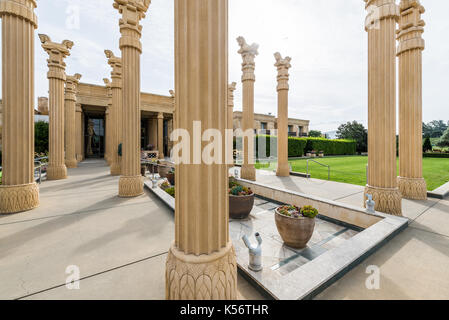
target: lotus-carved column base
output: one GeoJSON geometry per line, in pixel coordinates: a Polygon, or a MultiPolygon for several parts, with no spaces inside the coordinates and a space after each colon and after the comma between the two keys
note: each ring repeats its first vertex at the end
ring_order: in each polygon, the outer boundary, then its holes
{"type": "Polygon", "coordinates": [[[126,198],[139,196],[143,194],[143,184],[144,186],[143,176],[139,175],[140,176],[121,176],[119,182],[119,197],[124,197],[126,198]]]}
{"type": "Polygon", "coordinates": [[[21,212],[30,210],[35,208],[39,206],[39,189],[37,183],[30,183],[32,184],[14,185],[0,185],[0,214],[9,214],[21,212]]]}
{"type": "Polygon", "coordinates": [[[66,168],[77,168],[77,163],[76,159],[71,159],[73,160],[66,160],[65,162],[66,168]]]}
{"type": "Polygon", "coordinates": [[[401,194],[403,198],[414,200],[427,200],[427,186],[426,181],[422,178],[414,178],[398,177],[398,186],[401,194]]]}
{"type": "Polygon", "coordinates": [[[67,169],[66,165],[58,166],[52,165],[50,163],[47,169],[47,180],[56,180],[67,179],[67,169]]]}
{"type": "Polygon", "coordinates": [[[243,164],[241,168],[241,178],[246,180],[255,181],[256,181],[256,171],[254,165],[245,165],[243,164]]]}
{"type": "Polygon", "coordinates": [[[387,213],[393,215],[402,216],[402,199],[401,194],[398,188],[380,188],[366,185],[365,189],[364,202],[366,207],[366,194],[371,194],[375,203],[375,210],[381,212],[387,213]]]}
{"type": "Polygon", "coordinates": [[[233,300],[237,299],[237,266],[234,247],[230,241],[227,246],[218,252],[211,254],[198,256],[192,255],[188,255],[178,250],[173,244],[168,254],[166,265],[166,300],[233,300]]]}

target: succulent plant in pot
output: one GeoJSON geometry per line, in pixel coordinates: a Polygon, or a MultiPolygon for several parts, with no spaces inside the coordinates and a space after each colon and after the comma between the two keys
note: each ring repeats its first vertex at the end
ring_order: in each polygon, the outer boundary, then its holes
{"type": "Polygon", "coordinates": [[[175,184],[175,168],[171,168],[171,169],[166,175],[167,180],[168,180],[173,187],[175,184]]]}
{"type": "Polygon", "coordinates": [[[247,219],[254,205],[254,194],[252,190],[241,185],[232,177],[229,180],[229,213],[230,219],[247,219]]]}
{"type": "Polygon", "coordinates": [[[293,248],[300,249],[305,247],[312,237],[315,225],[315,218],[318,214],[318,210],[311,206],[305,206],[301,208],[293,205],[285,205],[277,208],[275,211],[275,220],[278,231],[285,244],[293,248]]]}

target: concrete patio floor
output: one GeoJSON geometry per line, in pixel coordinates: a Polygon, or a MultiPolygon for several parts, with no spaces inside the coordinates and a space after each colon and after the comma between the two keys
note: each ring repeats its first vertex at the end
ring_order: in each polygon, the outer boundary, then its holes
{"type": "MultiPolygon", "coordinates": [[[[121,199],[117,197],[118,177],[111,177],[104,160],[90,160],[80,164],[78,169],[69,169],[69,179],[58,181],[44,181],[40,187],[41,206],[33,211],[0,217],[0,299],[165,299],[165,262],[167,251],[174,237],[174,222],[172,212],[153,195],[146,191],[144,195],[131,199],[121,199]],[[66,268],[73,265],[79,266],[81,280],[79,290],[68,290],[65,285],[67,276],[66,268]]],[[[425,201],[403,201],[404,213],[411,221],[410,227],[318,296],[317,299],[449,299],[449,200],[431,200],[425,201]],[[381,272],[380,290],[367,290],[364,284],[368,276],[365,272],[368,265],[377,265],[381,272]]],[[[361,206],[363,187],[298,177],[279,178],[269,172],[258,170],[258,181],[355,205],[361,206]]],[[[239,299],[262,299],[261,295],[247,282],[239,276],[238,283],[239,299]]]]}

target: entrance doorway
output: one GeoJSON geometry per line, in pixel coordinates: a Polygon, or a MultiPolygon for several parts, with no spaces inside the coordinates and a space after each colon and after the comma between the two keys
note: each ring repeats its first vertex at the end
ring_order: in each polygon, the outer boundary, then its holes
{"type": "Polygon", "coordinates": [[[105,121],[104,116],[95,116],[87,114],[84,116],[85,121],[84,126],[85,130],[84,134],[85,142],[85,152],[86,158],[103,158],[105,151],[105,121]]]}

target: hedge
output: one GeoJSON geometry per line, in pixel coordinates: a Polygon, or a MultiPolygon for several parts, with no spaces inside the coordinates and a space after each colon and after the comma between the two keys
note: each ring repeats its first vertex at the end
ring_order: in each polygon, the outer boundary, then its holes
{"type": "Polygon", "coordinates": [[[449,153],[438,153],[434,152],[432,153],[423,153],[423,157],[426,158],[449,158],[449,153]]]}
{"type": "MultiPolygon", "coordinates": [[[[324,155],[355,155],[357,143],[351,140],[333,140],[321,138],[306,138],[288,137],[288,149],[289,157],[302,157],[306,153],[312,151],[324,151],[324,155]]],[[[276,144],[277,136],[259,135],[256,138],[256,158],[262,158],[270,154],[271,142],[276,144]],[[266,151],[265,155],[259,155],[259,145],[265,138],[266,151]]],[[[234,149],[236,149],[236,138],[234,138],[234,149]]]]}

